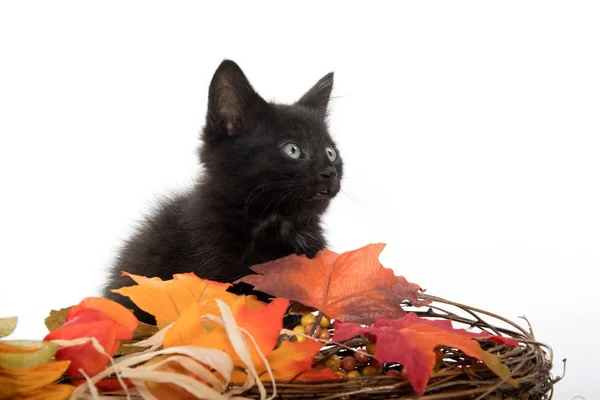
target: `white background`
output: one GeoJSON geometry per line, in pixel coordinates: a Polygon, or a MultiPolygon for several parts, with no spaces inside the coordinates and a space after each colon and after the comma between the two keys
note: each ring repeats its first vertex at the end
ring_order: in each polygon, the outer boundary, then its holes
{"type": "Polygon", "coordinates": [[[600,121],[600,13],[596,2],[488,2],[338,3],[300,2],[255,5],[221,2],[216,6],[178,2],[4,2],[0,5],[0,315],[21,317],[15,338],[41,338],[46,333],[42,322],[50,309],[73,305],[86,296],[95,295],[119,244],[157,196],[188,186],[197,172],[195,152],[206,106],[207,88],[215,68],[224,57],[238,61],[257,90],[268,99],[292,102],[328,71],[336,71],[331,126],[347,168],[342,190],[325,219],[332,249],[342,252],[379,240],[388,244],[381,261],[436,295],[495,312],[514,320],[522,314],[529,318],[539,339],[555,348],[555,373],[562,375],[561,358],[568,358],[567,377],[556,387],[556,399],[598,398],[600,384],[597,379],[598,293],[597,270],[600,265],[600,121]]]}

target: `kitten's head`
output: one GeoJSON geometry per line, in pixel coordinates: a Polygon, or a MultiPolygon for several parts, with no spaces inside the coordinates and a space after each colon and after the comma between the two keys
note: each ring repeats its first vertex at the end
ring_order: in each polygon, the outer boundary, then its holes
{"type": "Polygon", "coordinates": [[[206,123],[202,136],[203,144],[199,153],[211,185],[217,185],[222,189],[221,196],[232,202],[239,201],[247,214],[262,217],[275,213],[282,216],[317,215],[325,211],[330,201],[339,191],[343,171],[341,158],[334,142],[329,134],[326,121],[329,100],[333,84],[333,73],[329,73],[322,78],[294,104],[286,105],[267,102],[254,90],[242,71],[236,63],[226,60],[217,69],[210,85],[206,123]]]}

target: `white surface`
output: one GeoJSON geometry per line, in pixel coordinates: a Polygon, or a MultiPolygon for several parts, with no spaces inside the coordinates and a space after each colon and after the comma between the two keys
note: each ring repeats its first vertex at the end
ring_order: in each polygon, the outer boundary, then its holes
{"type": "Polygon", "coordinates": [[[599,15],[597,2],[419,2],[397,6],[303,3],[257,7],[219,2],[219,8],[184,3],[82,2],[0,2],[0,315],[21,317],[15,338],[40,338],[46,333],[42,322],[50,309],[71,305],[96,291],[121,239],[127,235],[136,219],[149,209],[155,196],[189,184],[196,171],[195,147],[205,112],[208,83],[219,62],[226,57],[238,62],[259,92],[269,99],[293,101],[330,69],[337,73],[331,126],[346,164],[345,184],[326,219],[332,249],[343,252],[377,240],[388,243],[382,262],[437,295],[493,311],[512,319],[524,314],[531,320],[539,340],[550,344],[555,350],[556,374],[562,374],[561,358],[568,357],[568,375],[556,388],[556,399],[597,398],[600,388],[597,378],[598,295],[596,273],[600,264],[599,15]]]}

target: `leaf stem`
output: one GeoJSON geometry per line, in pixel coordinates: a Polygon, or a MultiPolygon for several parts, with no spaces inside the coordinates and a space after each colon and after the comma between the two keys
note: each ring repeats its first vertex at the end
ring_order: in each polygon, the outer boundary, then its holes
{"type": "Polygon", "coordinates": [[[308,336],[314,337],[314,335],[316,331],[319,326],[323,316],[323,312],[319,311],[316,317],[315,324],[314,322],[313,326],[308,334],[308,336]]]}

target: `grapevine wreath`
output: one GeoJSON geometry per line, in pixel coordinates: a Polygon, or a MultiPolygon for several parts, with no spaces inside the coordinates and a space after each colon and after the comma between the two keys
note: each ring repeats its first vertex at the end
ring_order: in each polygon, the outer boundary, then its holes
{"type": "MultiPolygon", "coordinates": [[[[419,286],[383,267],[378,260],[384,244],[372,244],[340,255],[324,249],[314,259],[293,255],[253,267],[254,274],[240,280],[274,297],[268,304],[252,296],[239,296],[226,291],[230,285],[201,279],[192,273],[178,274],[168,281],[125,273],[132,279],[132,285],[115,290],[155,317],[157,326],[140,323],[130,310],[106,298],[86,298],[75,306],[50,313],[45,323],[50,331],[43,341],[1,340],[0,345],[0,399],[301,399],[499,399],[503,398],[550,399],[554,385],[560,378],[551,377],[552,350],[535,339],[532,331],[494,314],[425,294],[419,286]],[[284,316],[298,314],[294,326],[283,326],[284,316]]],[[[16,326],[17,318],[0,318],[0,337],[8,336],[16,326]]]]}

